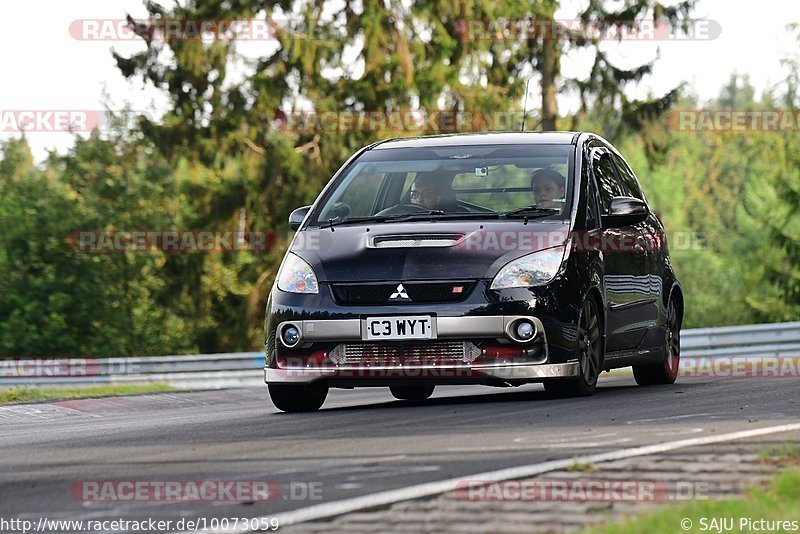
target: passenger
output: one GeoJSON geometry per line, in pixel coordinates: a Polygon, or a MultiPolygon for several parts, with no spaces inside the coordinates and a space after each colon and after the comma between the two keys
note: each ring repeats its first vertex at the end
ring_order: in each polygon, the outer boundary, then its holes
{"type": "Polygon", "coordinates": [[[565,178],[559,173],[552,169],[547,168],[535,171],[531,177],[531,187],[534,197],[536,206],[544,208],[553,208],[561,210],[564,204],[565,188],[565,178]]]}

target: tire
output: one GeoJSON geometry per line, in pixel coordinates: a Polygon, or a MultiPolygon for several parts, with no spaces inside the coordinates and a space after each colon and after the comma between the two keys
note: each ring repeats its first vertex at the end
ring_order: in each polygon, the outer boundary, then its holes
{"type": "Polygon", "coordinates": [[[328,394],[328,384],[316,382],[311,384],[295,385],[271,384],[268,386],[270,397],[273,403],[279,410],[290,413],[299,412],[310,412],[318,410],[323,404],[328,394]]]}
{"type": "Polygon", "coordinates": [[[576,350],[580,367],[580,375],[576,378],[544,381],[544,387],[548,394],[558,397],[571,397],[588,396],[594,393],[603,362],[603,337],[601,333],[600,317],[594,300],[590,298],[584,302],[578,324],[578,345],[576,350]]]}
{"type": "Polygon", "coordinates": [[[678,313],[674,298],[670,300],[667,310],[666,327],[666,332],[664,344],[666,355],[664,362],[659,364],[633,366],[633,373],[635,381],[640,385],[660,385],[671,384],[675,382],[679,373],[680,361],[680,340],[681,318],[678,313]]]}
{"type": "Polygon", "coordinates": [[[390,386],[390,392],[397,400],[414,400],[419,401],[428,399],[433,393],[435,388],[434,384],[429,386],[390,386]]]}

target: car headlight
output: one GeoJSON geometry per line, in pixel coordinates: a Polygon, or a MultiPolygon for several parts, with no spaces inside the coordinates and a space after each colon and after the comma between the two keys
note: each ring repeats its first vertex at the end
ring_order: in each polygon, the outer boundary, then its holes
{"type": "Polygon", "coordinates": [[[562,263],[565,250],[564,246],[556,247],[532,253],[512,261],[501,268],[492,283],[491,289],[500,289],[520,287],[529,287],[547,284],[556,276],[562,263]]]}
{"type": "Polygon", "coordinates": [[[277,279],[277,287],[283,291],[293,293],[306,293],[315,294],[319,293],[319,288],[317,279],[313,270],[309,264],[295,254],[288,253],[280,269],[277,279]]]}

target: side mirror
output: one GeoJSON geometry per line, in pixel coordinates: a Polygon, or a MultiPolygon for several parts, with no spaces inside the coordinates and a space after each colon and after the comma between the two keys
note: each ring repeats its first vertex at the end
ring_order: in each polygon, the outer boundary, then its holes
{"type": "Polygon", "coordinates": [[[642,200],[631,197],[620,196],[612,198],[609,208],[609,213],[602,216],[602,224],[603,228],[616,228],[633,225],[643,221],[649,216],[649,209],[646,203],[642,200]]]}
{"type": "Polygon", "coordinates": [[[298,208],[292,211],[289,217],[289,225],[292,230],[297,230],[301,225],[310,210],[311,205],[298,208]]]}

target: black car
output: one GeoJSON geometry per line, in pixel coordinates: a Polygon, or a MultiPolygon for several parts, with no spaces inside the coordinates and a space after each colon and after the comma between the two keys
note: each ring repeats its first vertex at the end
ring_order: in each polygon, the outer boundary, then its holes
{"type": "Polygon", "coordinates": [[[678,373],[683,294],[670,262],[662,223],[651,210],[633,170],[609,143],[592,133],[498,133],[394,139],[372,144],[355,153],[334,176],[313,205],[297,209],[290,215],[290,226],[297,231],[280,268],[265,311],[266,380],[273,403],[282,411],[314,411],[322,405],[330,387],[388,386],[396,399],[426,400],[437,385],[462,384],[513,386],[540,381],[552,395],[591,395],[602,370],[631,366],[638,384],[673,384],[678,373]]]}

